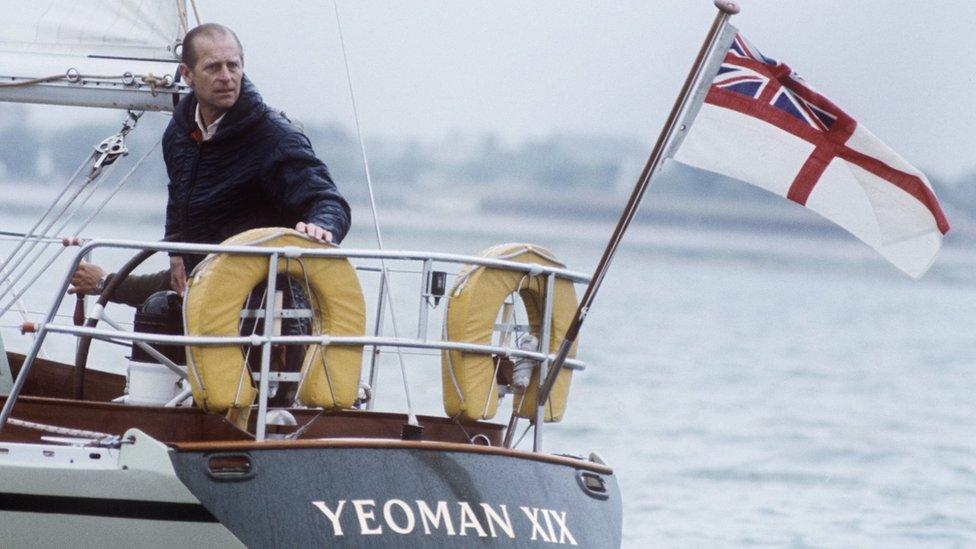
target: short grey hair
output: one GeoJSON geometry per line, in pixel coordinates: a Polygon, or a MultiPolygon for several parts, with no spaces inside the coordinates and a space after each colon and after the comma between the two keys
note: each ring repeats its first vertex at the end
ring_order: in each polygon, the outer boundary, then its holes
{"type": "Polygon", "coordinates": [[[198,60],[198,54],[195,42],[198,37],[203,36],[213,39],[228,36],[233,37],[238,46],[242,61],[244,56],[242,44],[236,34],[229,28],[223,25],[215,23],[204,23],[190,30],[185,36],[183,40],[182,47],[181,62],[192,69],[198,60]]]}

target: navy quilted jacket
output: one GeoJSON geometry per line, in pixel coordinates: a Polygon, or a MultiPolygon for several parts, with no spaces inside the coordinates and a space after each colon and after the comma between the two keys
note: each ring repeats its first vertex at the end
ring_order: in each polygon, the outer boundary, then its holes
{"type": "MultiPolygon", "coordinates": [[[[242,231],[254,228],[279,226],[292,228],[300,221],[313,223],[331,231],[336,244],[343,239],[350,225],[350,209],[333,182],[325,164],[316,157],[307,137],[281,114],[265,105],[253,84],[245,77],[242,82],[241,97],[226,114],[212,139],[200,143],[200,133],[195,121],[196,99],[192,93],[181,100],[164,134],[163,153],[170,181],[166,218],[166,236],[181,241],[197,243],[218,243],[242,231]]],[[[188,272],[202,257],[185,257],[188,272]]]]}

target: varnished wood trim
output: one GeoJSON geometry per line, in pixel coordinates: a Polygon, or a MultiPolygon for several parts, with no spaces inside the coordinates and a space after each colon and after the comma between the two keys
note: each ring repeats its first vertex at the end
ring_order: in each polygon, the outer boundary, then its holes
{"type": "MultiPolygon", "coordinates": [[[[14,407],[12,418],[71,428],[91,430],[120,435],[131,428],[141,429],[154,438],[166,443],[175,442],[253,440],[253,436],[234,427],[220,415],[208,414],[198,408],[174,408],[143,406],[42,397],[21,396],[14,407]]],[[[325,412],[315,409],[290,409],[298,424],[307,430],[301,436],[310,440],[329,438],[366,438],[382,440],[397,439],[407,418],[405,414],[356,410],[325,412]]],[[[494,445],[500,444],[504,428],[501,424],[481,422],[460,427],[447,417],[418,416],[426,440],[467,444],[470,436],[483,435],[494,445]]],[[[9,425],[0,434],[0,441],[30,442],[39,439],[43,432],[9,425]]],[[[291,434],[297,427],[269,426],[269,432],[285,435],[291,434]]],[[[6,400],[0,396],[0,405],[6,400]]]]}
{"type": "Polygon", "coordinates": [[[221,441],[173,443],[173,447],[182,452],[258,451],[263,450],[294,449],[361,448],[384,449],[401,449],[449,452],[475,453],[504,456],[562,465],[609,475],[613,474],[613,469],[608,466],[564,456],[528,452],[498,447],[430,441],[405,441],[389,439],[378,440],[360,439],[325,439],[321,440],[267,440],[262,442],[252,441],[221,441]]]}
{"type": "MultiPolygon", "coordinates": [[[[57,398],[73,398],[74,369],[73,365],[36,357],[31,371],[22,390],[20,395],[57,398]]],[[[89,369],[85,384],[85,394],[88,400],[107,402],[124,394],[126,378],[122,375],[89,369]]],[[[20,353],[8,352],[7,357],[14,377],[18,376],[26,356],[20,353]]]]}

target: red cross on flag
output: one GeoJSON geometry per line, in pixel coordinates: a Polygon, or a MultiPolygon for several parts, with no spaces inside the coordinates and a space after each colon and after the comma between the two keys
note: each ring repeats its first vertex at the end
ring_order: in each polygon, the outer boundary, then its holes
{"type": "Polygon", "coordinates": [[[762,54],[731,27],[724,42],[720,40],[707,69],[695,103],[687,110],[683,124],[686,129],[672,158],[677,162],[744,181],[799,203],[846,229],[912,277],[920,277],[931,265],[949,225],[926,177],[825,97],[815,91],[788,66],[762,54]]]}

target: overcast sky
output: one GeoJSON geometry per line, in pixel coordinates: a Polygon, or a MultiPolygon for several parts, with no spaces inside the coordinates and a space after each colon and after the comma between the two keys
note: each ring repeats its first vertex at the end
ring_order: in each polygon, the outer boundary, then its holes
{"type": "MultiPolygon", "coordinates": [[[[362,123],[366,134],[440,139],[452,132],[495,132],[511,142],[555,132],[594,132],[637,136],[650,147],[716,11],[710,0],[613,1],[514,1],[466,2],[339,0],[339,4],[362,123]]],[[[761,51],[785,62],[911,162],[935,175],[958,177],[975,167],[973,130],[976,109],[974,68],[976,3],[969,1],[825,0],[741,1],[742,12],[732,20],[761,51]]],[[[269,102],[305,121],[338,121],[351,127],[353,120],[332,2],[197,0],[203,20],[225,23],[237,31],[246,49],[246,71],[269,102]]]]}

